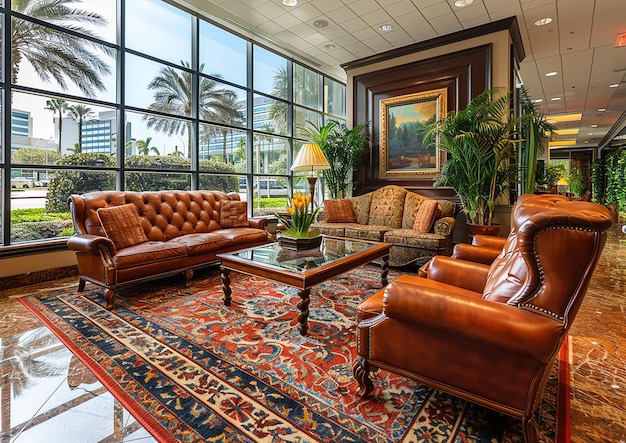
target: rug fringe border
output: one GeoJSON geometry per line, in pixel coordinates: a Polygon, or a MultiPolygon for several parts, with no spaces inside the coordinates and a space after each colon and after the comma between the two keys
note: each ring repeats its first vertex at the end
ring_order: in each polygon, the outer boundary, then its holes
{"type": "Polygon", "coordinates": [[[113,397],[120,402],[133,417],[160,443],[178,443],[178,439],[170,434],[155,420],[139,411],[140,407],[136,403],[123,389],[114,383],[109,381],[113,379],[101,369],[83,350],[78,347],[52,322],[28,300],[24,297],[20,297],[16,299],[21,303],[48,327],[61,342],[94,373],[96,377],[110,392],[113,397]]]}

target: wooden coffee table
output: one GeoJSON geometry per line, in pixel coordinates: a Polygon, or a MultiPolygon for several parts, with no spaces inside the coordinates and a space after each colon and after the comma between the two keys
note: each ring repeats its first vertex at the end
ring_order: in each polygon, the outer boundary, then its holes
{"type": "Polygon", "coordinates": [[[297,306],[300,311],[298,317],[300,335],[306,335],[308,328],[308,321],[311,287],[372,261],[382,258],[381,275],[381,283],[383,287],[387,285],[388,265],[390,244],[344,238],[324,237],[321,246],[315,250],[295,251],[282,248],[278,242],[218,255],[221,260],[221,275],[225,306],[231,306],[231,291],[229,274],[231,270],[276,281],[299,289],[298,293],[300,300],[297,306]]]}

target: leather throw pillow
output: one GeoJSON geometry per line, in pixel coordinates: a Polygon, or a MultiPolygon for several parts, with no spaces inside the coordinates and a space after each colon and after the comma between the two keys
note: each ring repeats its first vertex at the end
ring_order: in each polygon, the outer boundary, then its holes
{"type": "Polygon", "coordinates": [[[119,250],[149,241],[141,225],[141,221],[136,206],[132,203],[123,205],[113,206],[98,209],[97,214],[104,230],[108,238],[112,240],[117,250],[119,250]]]}
{"type": "Polygon", "coordinates": [[[222,200],[220,203],[220,227],[226,229],[226,228],[247,227],[249,226],[247,215],[247,201],[227,200],[222,200]]]}
{"type": "Polygon", "coordinates": [[[349,200],[345,199],[340,199],[338,200],[324,200],[324,209],[326,216],[326,221],[330,223],[355,223],[355,220],[351,205],[349,200]]]}

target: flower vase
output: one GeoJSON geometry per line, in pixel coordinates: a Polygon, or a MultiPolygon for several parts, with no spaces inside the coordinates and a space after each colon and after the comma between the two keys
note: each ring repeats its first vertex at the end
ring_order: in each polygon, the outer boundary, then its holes
{"type": "Polygon", "coordinates": [[[313,236],[307,237],[298,237],[292,236],[287,232],[285,231],[280,233],[278,240],[282,248],[292,250],[301,250],[316,249],[320,247],[323,236],[316,230],[317,234],[313,234],[313,236]]]}

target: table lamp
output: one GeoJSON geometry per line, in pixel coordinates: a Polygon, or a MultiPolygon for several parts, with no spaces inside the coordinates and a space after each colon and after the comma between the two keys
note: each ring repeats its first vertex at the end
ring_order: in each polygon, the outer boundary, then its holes
{"type": "Polygon", "coordinates": [[[317,143],[306,143],[301,148],[294,160],[291,170],[295,172],[302,171],[311,171],[311,175],[307,177],[311,198],[311,204],[313,207],[314,201],[314,194],[317,177],[313,175],[313,171],[330,169],[330,166],[321,149],[317,143]]]}

